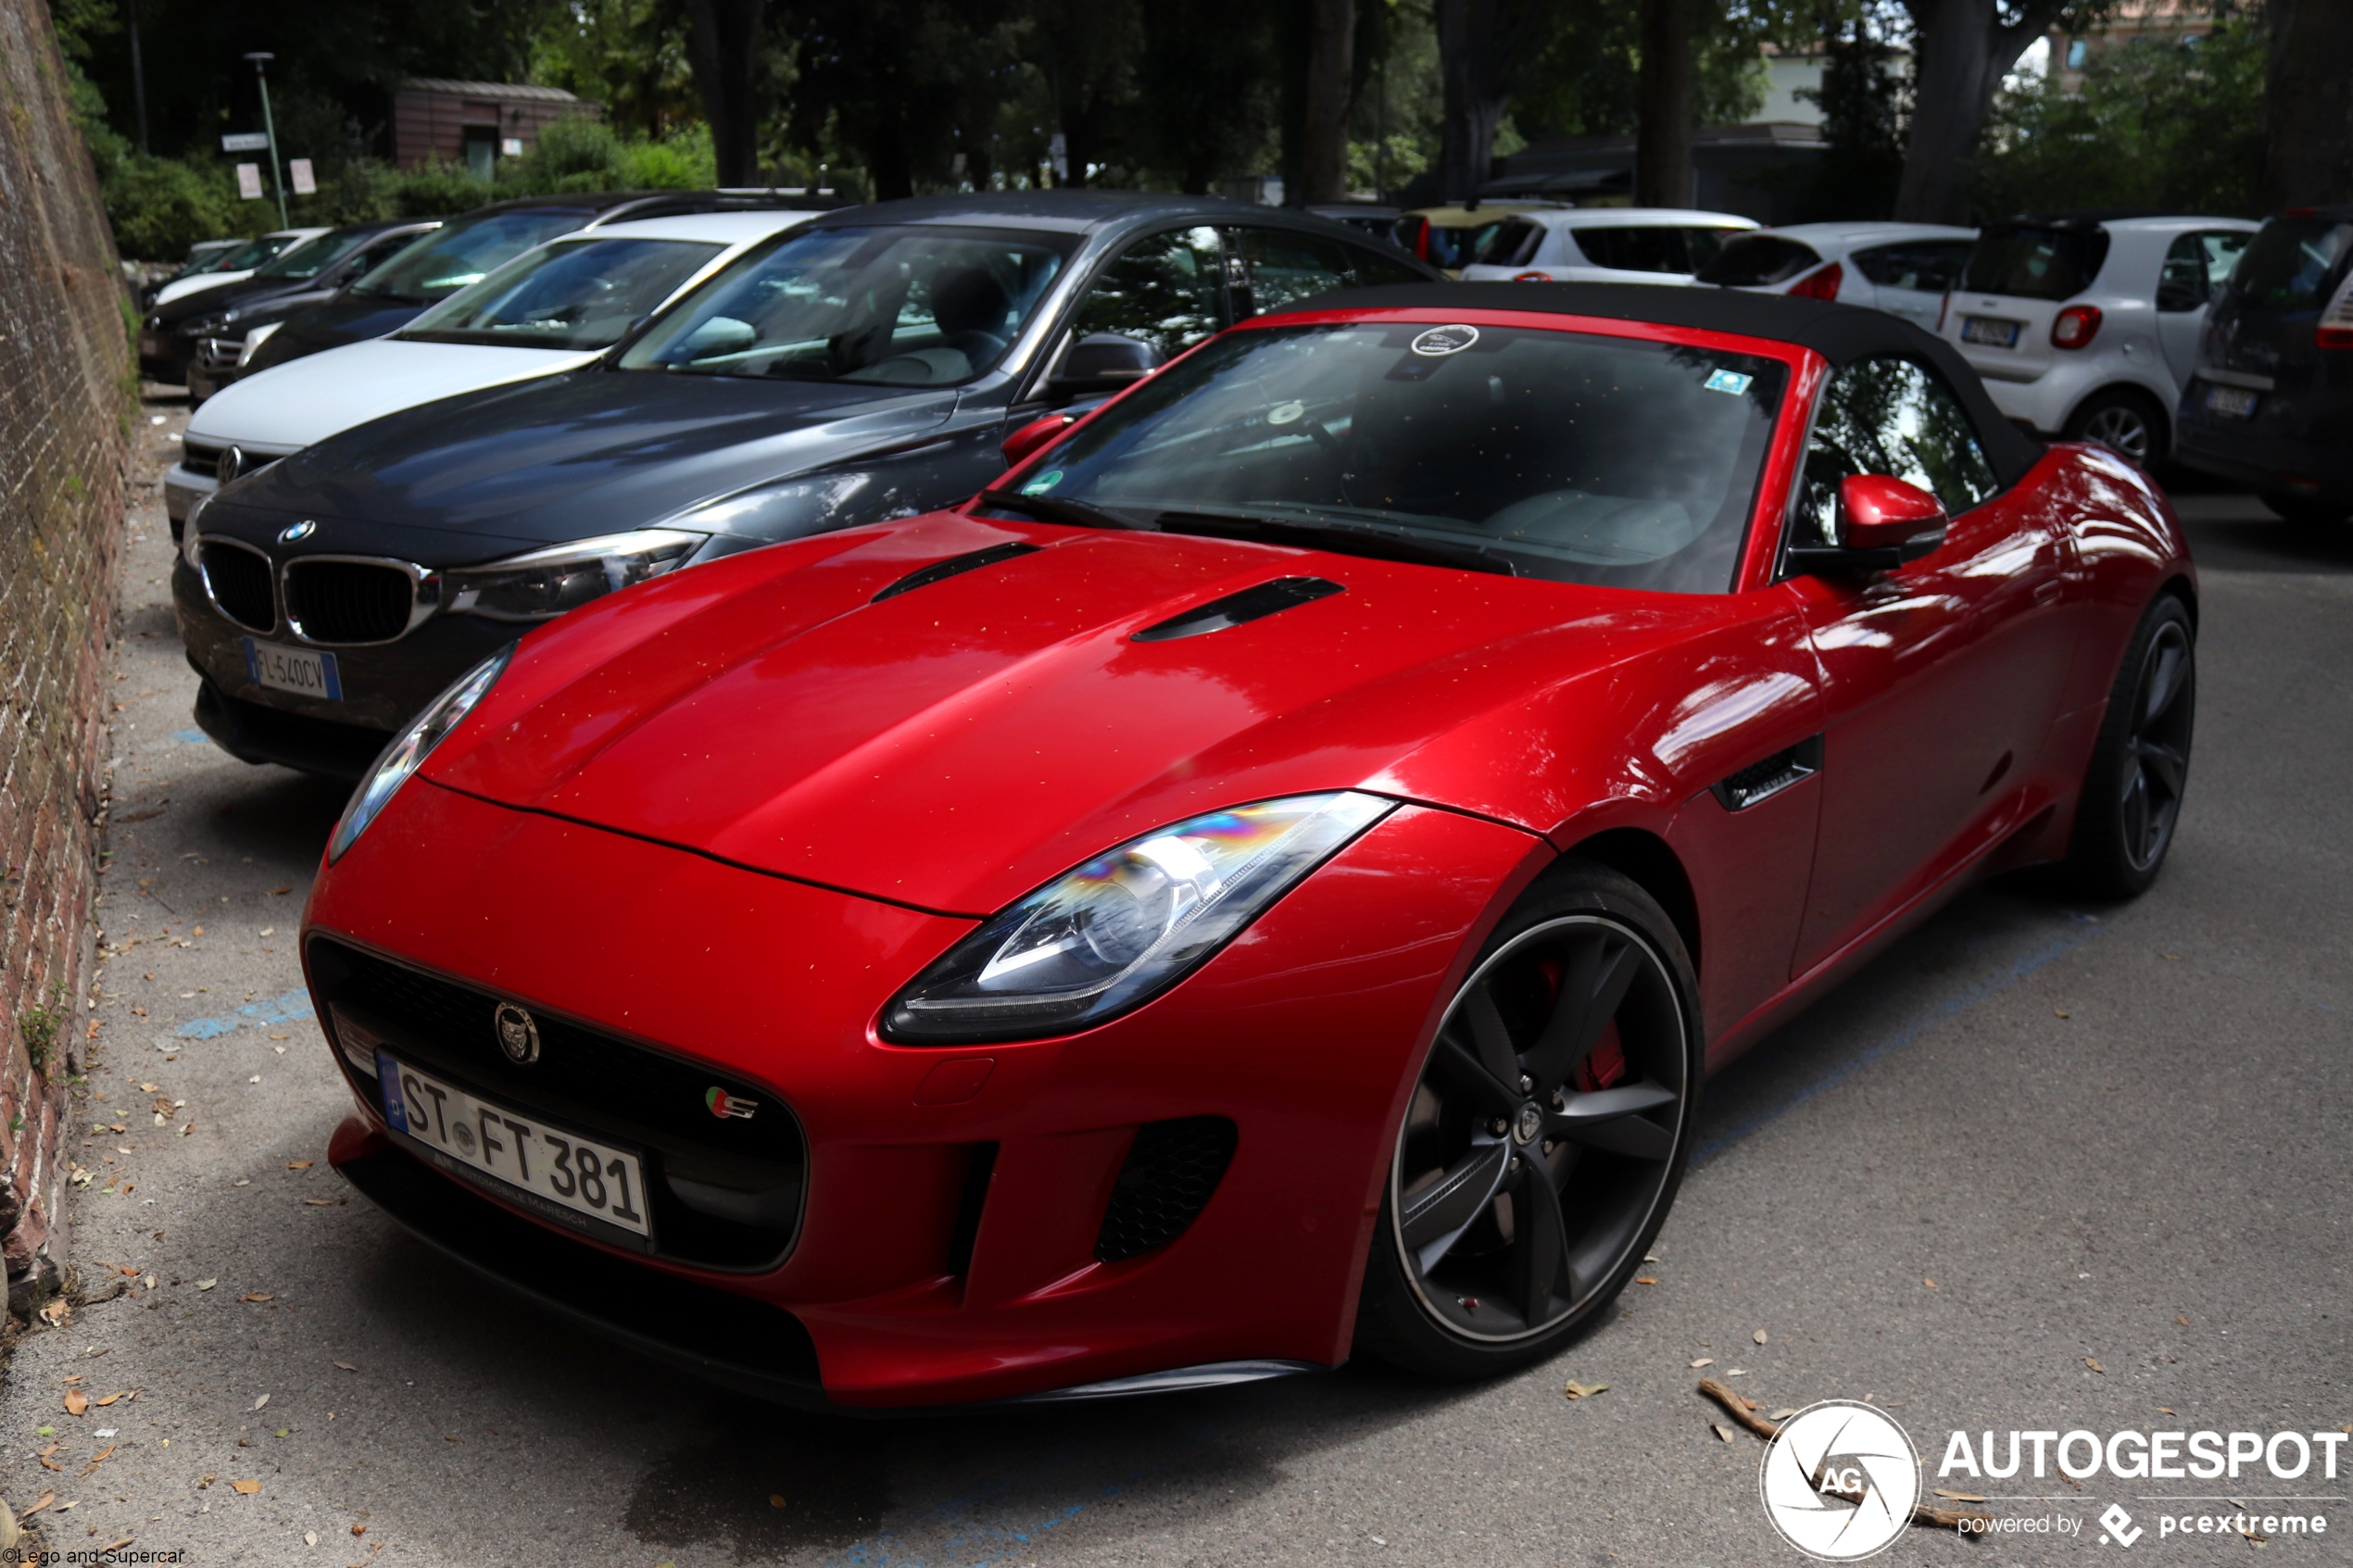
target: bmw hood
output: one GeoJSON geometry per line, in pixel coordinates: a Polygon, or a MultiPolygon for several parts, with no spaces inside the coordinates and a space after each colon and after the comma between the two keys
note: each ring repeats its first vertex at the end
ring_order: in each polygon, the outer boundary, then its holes
{"type": "Polygon", "coordinates": [[[744,487],[919,439],[953,411],[955,392],[587,370],[442,398],[345,431],[266,470],[234,493],[238,508],[361,525],[555,543],[645,526],[744,487]]]}
{"type": "Polygon", "coordinates": [[[1203,810],[1292,793],[1353,787],[1469,809],[1543,832],[1549,805],[1528,781],[1560,777],[1546,762],[1592,725],[1596,756],[1624,749],[1623,720],[1599,701],[1529,726],[1530,698],[1656,648],[1699,614],[1696,596],[1630,595],[1205,537],[1058,529],[941,514],[781,545],[694,569],[595,604],[533,635],[466,726],[427,761],[423,779],[495,801],[667,843],[757,870],[944,913],[984,914],[1123,839],[1203,810]],[[1339,584],[1272,598],[1279,607],[1239,622],[1201,608],[1280,578],[1339,584]]]}

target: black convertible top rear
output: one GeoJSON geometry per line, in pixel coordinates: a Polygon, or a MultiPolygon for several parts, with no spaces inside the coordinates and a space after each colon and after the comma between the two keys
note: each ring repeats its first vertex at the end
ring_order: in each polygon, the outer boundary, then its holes
{"type": "Polygon", "coordinates": [[[2044,447],[1999,413],[1974,371],[1946,342],[1892,314],[1873,309],[1791,296],[1713,288],[1569,282],[1459,282],[1372,287],[1305,297],[1268,314],[1289,314],[1330,309],[1416,309],[1535,312],[1646,322],[1769,339],[1813,349],[1835,367],[1877,355],[1900,355],[1933,363],[1965,404],[1989,461],[2004,487],[2018,482],[2040,457],[2044,447]]]}

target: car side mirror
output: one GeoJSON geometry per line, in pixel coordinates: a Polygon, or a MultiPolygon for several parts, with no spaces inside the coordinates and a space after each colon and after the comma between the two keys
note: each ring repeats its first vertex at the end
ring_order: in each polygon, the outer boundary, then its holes
{"type": "Polygon", "coordinates": [[[1158,349],[1141,340],[1116,333],[1090,333],[1071,345],[1051,377],[1050,389],[1058,395],[1071,395],[1119,390],[1145,377],[1164,362],[1158,349]]]}
{"type": "Polygon", "coordinates": [[[1887,475],[1850,475],[1840,483],[1836,522],[1838,544],[1833,546],[1801,546],[1790,550],[1791,562],[1800,571],[1819,574],[1888,571],[1931,554],[1944,543],[1949,518],[1941,501],[1925,490],[1887,475]]]}
{"type": "Polygon", "coordinates": [[[1001,443],[1000,447],[1008,469],[1017,467],[1040,449],[1049,445],[1080,417],[1075,413],[1057,411],[1035,420],[1017,429],[1001,443]]]}

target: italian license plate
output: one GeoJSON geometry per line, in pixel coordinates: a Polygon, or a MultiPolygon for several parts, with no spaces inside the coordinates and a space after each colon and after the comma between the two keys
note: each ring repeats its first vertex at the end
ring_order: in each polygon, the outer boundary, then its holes
{"type": "Polygon", "coordinates": [[[1963,317],[1961,337],[1963,342],[1971,345],[2012,348],[2016,346],[2021,324],[2016,321],[1979,317],[1963,317]]]}
{"type": "Polygon", "coordinates": [[[2208,412],[2231,418],[2246,418],[2251,416],[2257,404],[2258,393],[2247,389],[2215,385],[2209,386],[2205,395],[2204,406],[2208,412]]]}
{"type": "Polygon", "coordinates": [[[334,654],[322,650],[293,648],[245,638],[243,643],[250,680],[263,686],[331,701],[342,701],[343,696],[334,654]]]}
{"type": "Polygon", "coordinates": [[[476,1097],[380,1049],[376,1057],[384,1112],[391,1125],[475,1174],[568,1210],[648,1237],[641,1162],[635,1154],[476,1097]]]}

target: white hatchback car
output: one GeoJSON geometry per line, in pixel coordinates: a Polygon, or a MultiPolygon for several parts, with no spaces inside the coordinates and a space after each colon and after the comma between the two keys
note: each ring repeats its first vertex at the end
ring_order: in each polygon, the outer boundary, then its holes
{"type": "Polygon", "coordinates": [[[215,269],[187,272],[162,284],[148,302],[149,310],[195,292],[246,278],[259,266],[294,247],[331,232],[327,228],[309,227],[273,231],[209,259],[217,263],[227,263],[215,269]]]}
{"type": "Polygon", "coordinates": [[[1525,212],[1507,220],[1486,241],[1476,262],[1462,270],[1463,281],[1610,282],[1656,284],[1688,282],[1698,270],[1709,262],[1730,236],[1759,228],[1755,220],[1730,214],[1683,209],[1589,207],[1525,212]]]}
{"type": "Polygon", "coordinates": [[[1859,305],[1896,314],[1929,331],[1936,332],[1944,296],[1958,280],[1976,236],[1975,229],[1890,222],[1827,222],[1774,228],[1733,236],[1696,275],[1697,283],[1859,305]]]}
{"type": "Polygon", "coordinates": [[[165,474],[166,503],[174,539],[180,537],[193,508],[220,485],[348,428],[404,408],[485,387],[558,373],[595,361],[647,315],[749,248],[815,216],[808,210],[756,209],[695,213],[623,222],[563,235],[513,258],[390,334],[290,360],[232,383],[200,406],[186,427],[181,461],[165,474]]]}
{"type": "Polygon", "coordinates": [[[2246,220],[2205,217],[2108,218],[2061,216],[2012,219],[1983,228],[1947,304],[1940,329],[1976,370],[2003,414],[2044,435],[2097,442],[2139,462],[2164,459],[2171,453],[2171,413],[2195,369],[2208,308],[2259,226],[2246,220]]]}

